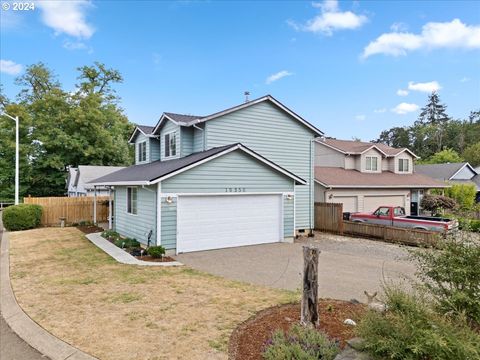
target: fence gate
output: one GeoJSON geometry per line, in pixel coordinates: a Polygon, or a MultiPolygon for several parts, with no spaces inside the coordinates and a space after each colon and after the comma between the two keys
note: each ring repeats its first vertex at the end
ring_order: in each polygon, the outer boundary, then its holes
{"type": "Polygon", "coordinates": [[[343,233],[343,205],[340,203],[315,203],[314,206],[315,221],[314,224],[316,230],[333,232],[336,233],[343,233]]]}

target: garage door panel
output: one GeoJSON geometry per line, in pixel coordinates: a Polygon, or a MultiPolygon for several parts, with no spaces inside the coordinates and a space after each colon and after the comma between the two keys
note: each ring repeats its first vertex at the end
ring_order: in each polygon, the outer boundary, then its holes
{"type": "Polygon", "coordinates": [[[357,200],[357,196],[334,196],[333,198],[333,202],[338,203],[342,203],[343,205],[343,212],[356,212],[358,211],[357,200]]]}
{"type": "Polygon", "coordinates": [[[364,196],[364,212],[372,212],[376,210],[380,206],[398,206],[405,207],[405,200],[403,195],[384,195],[380,196],[364,196]]]}
{"type": "Polygon", "coordinates": [[[177,207],[177,230],[177,252],[186,252],[273,242],[278,242],[282,236],[282,195],[223,195],[218,196],[179,196],[177,207]]]}

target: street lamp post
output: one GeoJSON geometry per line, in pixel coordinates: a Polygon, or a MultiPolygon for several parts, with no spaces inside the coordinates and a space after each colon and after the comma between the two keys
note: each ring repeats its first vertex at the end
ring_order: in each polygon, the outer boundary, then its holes
{"type": "Polygon", "coordinates": [[[15,205],[19,205],[19,120],[18,115],[14,117],[4,112],[1,114],[15,121],[16,125],[16,139],[15,158],[15,205]]]}

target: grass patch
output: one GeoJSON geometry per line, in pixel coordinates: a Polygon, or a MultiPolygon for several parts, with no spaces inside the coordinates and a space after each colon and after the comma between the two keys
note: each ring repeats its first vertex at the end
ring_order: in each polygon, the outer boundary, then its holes
{"type": "Polygon", "coordinates": [[[246,284],[225,279],[188,268],[141,267],[119,264],[89,242],[80,231],[74,228],[43,228],[10,234],[12,286],[19,302],[28,315],[53,334],[84,351],[102,359],[126,360],[163,358],[168,359],[184,358],[189,359],[226,359],[228,339],[233,329],[257,311],[281,303],[286,303],[299,298],[297,293],[246,284]],[[135,351],[132,351],[132,334],[139,334],[135,338],[135,351]]]}

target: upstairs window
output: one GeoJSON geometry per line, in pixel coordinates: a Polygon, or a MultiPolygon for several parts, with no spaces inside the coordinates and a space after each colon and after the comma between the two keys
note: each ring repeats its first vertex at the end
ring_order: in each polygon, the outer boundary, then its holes
{"type": "Polygon", "coordinates": [[[377,171],[378,169],[378,159],[377,157],[367,156],[366,159],[366,170],[369,171],[377,171]]]}
{"type": "Polygon", "coordinates": [[[142,162],[146,161],[146,142],[142,142],[138,144],[138,162],[142,162]]]}
{"type": "Polygon", "coordinates": [[[409,172],[409,160],[407,159],[398,159],[398,171],[401,172],[409,172]]]}
{"type": "Polygon", "coordinates": [[[176,154],[176,133],[174,132],[172,133],[166,134],[164,137],[164,141],[165,157],[175,156],[176,154]]]}
{"type": "Polygon", "coordinates": [[[135,187],[127,187],[127,213],[135,215],[137,214],[137,188],[135,187]]]}

